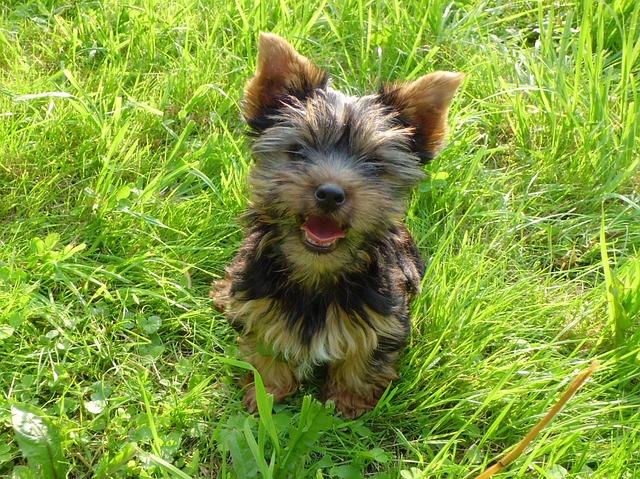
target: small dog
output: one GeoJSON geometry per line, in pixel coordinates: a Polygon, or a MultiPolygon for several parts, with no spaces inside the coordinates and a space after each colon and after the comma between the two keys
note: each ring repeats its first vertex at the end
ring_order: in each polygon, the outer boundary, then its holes
{"type": "MultiPolygon", "coordinates": [[[[437,71],[410,82],[384,86],[379,93],[360,97],[348,96],[330,88],[328,75],[279,36],[264,33],[260,36],[257,70],[246,86],[243,103],[243,116],[254,133],[253,150],[255,162],[249,178],[252,189],[246,236],[224,279],[215,282],[211,294],[216,308],[225,312],[231,324],[241,333],[239,346],[242,357],[260,372],[267,390],[277,402],[296,391],[300,383],[317,365],[327,365],[326,399],[333,400],[339,413],[352,419],[371,409],[396,375],[396,363],[410,332],[409,305],[419,290],[425,264],[403,220],[410,191],[424,176],[420,166],[435,156],[444,142],[449,104],[464,75],[437,71]]],[[[256,408],[255,390],[250,377],[243,402],[251,412],[256,408]]]]}

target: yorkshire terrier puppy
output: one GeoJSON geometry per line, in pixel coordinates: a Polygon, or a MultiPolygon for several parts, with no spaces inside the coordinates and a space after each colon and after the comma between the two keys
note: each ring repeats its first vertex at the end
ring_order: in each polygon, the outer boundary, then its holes
{"type": "MultiPolygon", "coordinates": [[[[330,88],[328,75],[276,34],[260,34],[256,74],[246,85],[242,109],[247,123],[252,130],[255,163],[250,174],[251,195],[246,236],[224,279],[215,282],[211,295],[216,305],[240,333],[239,347],[242,357],[258,370],[268,391],[279,401],[296,391],[301,381],[318,365],[327,365],[327,378],[324,394],[345,417],[356,417],[373,408],[391,381],[396,378],[396,363],[410,332],[409,304],[419,290],[425,264],[403,220],[410,192],[423,176],[421,165],[433,158],[443,145],[449,105],[463,77],[460,73],[434,72],[411,82],[384,85],[379,93],[358,97],[346,95],[330,88]]],[[[249,379],[244,401],[250,412],[256,409],[255,390],[249,379]]]]}

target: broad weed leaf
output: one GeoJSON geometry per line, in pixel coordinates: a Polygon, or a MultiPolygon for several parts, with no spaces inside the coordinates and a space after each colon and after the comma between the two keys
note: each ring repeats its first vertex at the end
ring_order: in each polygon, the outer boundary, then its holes
{"type": "Polygon", "coordinates": [[[33,470],[28,467],[24,466],[15,466],[12,472],[11,479],[38,479],[37,475],[33,470]]]}
{"type": "Polygon", "coordinates": [[[99,462],[95,469],[93,478],[98,479],[108,478],[127,467],[127,462],[135,456],[136,452],[136,443],[128,442],[115,454],[105,454],[99,462]]]}
{"type": "Polygon", "coordinates": [[[328,410],[321,404],[313,399],[309,396],[305,396],[303,402],[298,423],[296,428],[290,432],[288,443],[285,448],[286,454],[280,469],[281,473],[280,477],[291,477],[303,468],[310,452],[316,450],[318,441],[321,435],[333,425],[334,418],[328,410]]]}
{"type": "Polygon", "coordinates": [[[62,479],[66,477],[67,466],[63,456],[58,432],[54,425],[38,410],[30,406],[16,404],[11,407],[12,424],[14,429],[16,440],[23,455],[27,460],[30,467],[36,472],[36,476],[43,479],[62,479]]]}
{"type": "MultiPolygon", "coordinates": [[[[233,469],[237,477],[249,479],[258,477],[258,466],[255,461],[252,453],[243,431],[246,416],[242,413],[229,418],[225,426],[218,431],[216,438],[222,450],[228,451],[231,456],[233,469]]],[[[255,427],[256,420],[250,415],[248,420],[254,423],[251,425],[255,427]]]]}
{"type": "Polygon", "coordinates": [[[353,465],[342,465],[331,468],[330,473],[332,477],[343,479],[362,479],[363,475],[362,471],[357,467],[353,465]]]}

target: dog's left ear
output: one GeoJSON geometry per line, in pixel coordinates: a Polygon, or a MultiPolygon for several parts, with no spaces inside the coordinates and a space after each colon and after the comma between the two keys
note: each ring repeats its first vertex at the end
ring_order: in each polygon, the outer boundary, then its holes
{"type": "Polygon", "coordinates": [[[447,123],[447,118],[449,106],[457,89],[465,76],[461,73],[438,71],[426,75],[412,82],[391,84],[383,86],[379,96],[381,102],[397,111],[401,121],[414,129],[414,149],[423,164],[435,157],[442,147],[448,130],[447,123]]]}
{"type": "Polygon", "coordinates": [[[277,35],[269,33],[261,33],[259,38],[257,66],[255,76],[249,80],[245,89],[242,108],[244,117],[250,126],[259,131],[270,125],[268,117],[293,98],[304,99],[317,89],[326,87],[328,80],[328,75],[304,56],[300,54],[285,40],[277,35]]]}

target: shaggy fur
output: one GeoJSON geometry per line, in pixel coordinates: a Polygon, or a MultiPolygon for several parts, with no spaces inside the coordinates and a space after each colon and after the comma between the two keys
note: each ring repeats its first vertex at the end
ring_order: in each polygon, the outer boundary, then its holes
{"type": "MultiPolygon", "coordinates": [[[[247,218],[248,226],[246,237],[224,280],[215,282],[211,297],[240,333],[240,354],[260,372],[267,389],[278,401],[295,392],[300,382],[318,365],[328,365],[325,397],[334,401],[339,412],[353,418],[372,408],[391,381],[396,377],[396,361],[410,333],[409,308],[411,299],[418,293],[424,268],[418,249],[403,223],[408,194],[424,175],[420,165],[438,153],[445,137],[448,106],[463,77],[459,73],[435,72],[412,82],[386,86],[377,94],[360,97],[347,96],[329,87],[327,75],[285,41],[274,34],[260,35],[257,72],[246,87],[243,106],[244,117],[254,133],[253,152],[256,160],[250,176],[252,196],[247,218]]],[[[250,410],[255,410],[255,390],[249,380],[244,402],[250,410]]]]}

